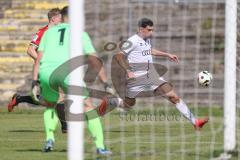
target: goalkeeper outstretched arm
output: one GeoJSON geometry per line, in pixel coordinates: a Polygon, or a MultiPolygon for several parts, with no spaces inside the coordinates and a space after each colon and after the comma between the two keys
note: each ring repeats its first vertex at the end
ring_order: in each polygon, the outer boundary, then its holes
{"type": "Polygon", "coordinates": [[[103,66],[101,62],[97,59],[96,60],[96,56],[97,58],[96,53],[89,53],[88,58],[88,63],[92,66],[93,66],[94,69],[97,70],[100,68],[101,68],[99,72],[98,76],[102,83],[107,83],[107,78],[104,68],[101,66],[103,66]]]}
{"type": "Polygon", "coordinates": [[[84,81],[90,84],[95,81],[95,76],[93,76],[97,73],[100,80],[104,87],[105,91],[110,92],[112,94],[116,93],[115,92],[112,87],[111,84],[108,83],[107,78],[103,65],[102,61],[96,56],[95,52],[88,53],[87,59],[88,61],[88,68],[85,74],[84,81]]]}

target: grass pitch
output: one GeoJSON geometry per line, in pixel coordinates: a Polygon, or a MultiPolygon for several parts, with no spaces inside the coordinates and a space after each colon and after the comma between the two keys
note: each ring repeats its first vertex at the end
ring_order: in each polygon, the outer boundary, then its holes
{"type": "MultiPolygon", "coordinates": [[[[144,160],[148,159],[155,160],[206,160],[213,159],[221,153],[223,148],[223,110],[219,108],[200,108],[192,111],[198,112],[198,116],[210,115],[210,122],[199,132],[194,130],[190,123],[182,118],[174,107],[166,109],[165,107],[152,110],[135,109],[125,114],[121,114],[117,111],[112,112],[102,119],[104,126],[105,141],[107,146],[114,154],[108,157],[99,157],[95,152],[95,148],[92,140],[88,133],[87,129],[85,129],[85,160],[96,159],[107,159],[116,160],[120,159],[133,160],[133,159],[144,160]]],[[[44,142],[43,118],[43,108],[35,109],[25,109],[17,108],[13,113],[7,113],[7,109],[0,107],[0,160],[67,160],[67,135],[61,133],[59,126],[55,135],[56,141],[54,151],[50,153],[41,153],[44,142]]],[[[240,144],[239,126],[237,131],[238,140],[237,144],[240,144]]],[[[240,159],[236,153],[232,160],[240,159]]],[[[240,115],[238,113],[238,125],[240,115]]]]}

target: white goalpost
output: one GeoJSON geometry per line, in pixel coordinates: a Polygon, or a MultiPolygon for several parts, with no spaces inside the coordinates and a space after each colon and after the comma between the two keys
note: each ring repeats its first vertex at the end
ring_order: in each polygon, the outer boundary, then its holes
{"type": "MultiPolygon", "coordinates": [[[[82,54],[82,46],[81,37],[82,33],[84,30],[84,0],[69,0],[70,30],[70,50],[71,54],[70,58],[72,58],[78,56],[82,54]]],[[[84,121],[68,121],[68,159],[71,160],[83,160],[84,158],[84,121]]],[[[83,113],[83,97],[74,95],[75,96],[69,95],[68,98],[69,99],[73,100],[73,104],[71,106],[68,114],[79,114],[79,115],[83,113]]],[[[73,84],[78,86],[82,86],[83,82],[80,78],[82,77],[83,73],[83,68],[80,68],[70,74],[70,84],[73,84]]]]}
{"type": "Polygon", "coordinates": [[[235,149],[236,145],[236,59],[237,37],[237,0],[226,0],[225,7],[225,64],[224,70],[225,68],[224,75],[224,151],[227,152],[232,151],[235,149]]]}

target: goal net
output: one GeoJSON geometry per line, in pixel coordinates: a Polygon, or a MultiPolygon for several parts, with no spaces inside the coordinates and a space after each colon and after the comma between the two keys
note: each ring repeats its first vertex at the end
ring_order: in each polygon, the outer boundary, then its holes
{"type": "MultiPolygon", "coordinates": [[[[119,46],[122,41],[126,40],[137,31],[137,23],[140,18],[147,17],[153,20],[154,24],[154,35],[152,39],[152,46],[157,49],[177,55],[179,58],[179,63],[175,63],[165,58],[154,58],[154,62],[159,63],[167,67],[168,70],[163,77],[172,84],[176,92],[187,104],[196,117],[202,118],[206,116],[210,118],[209,122],[203,127],[201,131],[195,131],[194,127],[178,112],[175,106],[162,97],[140,97],[131,111],[126,112],[116,109],[105,116],[101,118],[104,130],[104,140],[107,148],[114,153],[105,159],[138,160],[199,160],[220,159],[219,157],[224,151],[224,95],[225,39],[225,24],[226,20],[225,13],[225,0],[85,0],[85,29],[89,34],[93,42],[97,52],[97,56],[103,60],[109,82],[112,83],[111,72],[119,72],[111,69],[112,58],[119,50],[119,46]],[[206,70],[213,74],[213,80],[209,87],[203,87],[198,84],[197,79],[198,72],[206,70]]],[[[54,7],[62,7],[66,5],[68,1],[64,0],[45,0],[41,3],[37,0],[11,0],[11,5],[15,11],[11,11],[5,12],[5,18],[13,17],[20,20],[5,25],[10,29],[11,25],[15,25],[28,34],[24,37],[11,35],[16,43],[20,41],[25,44],[29,44],[29,36],[33,33],[40,27],[47,22],[46,14],[48,10],[54,7]],[[27,8],[25,12],[18,12],[27,8]]],[[[237,10],[237,53],[236,60],[237,64],[236,83],[236,148],[230,156],[234,160],[239,159],[240,145],[240,55],[240,1],[238,1],[237,10]]],[[[85,130],[84,137],[84,159],[101,159],[96,153],[96,148],[89,133],[85,130]]],[[[14,47],[17,45],[5,45],[17,49],[24,48],[20,51],[25,53],[26,46],[14,47]]],[[[103,86],[97,83],[94,87],[103,90],[103,86]]],[[[10,1],[5,1],[6,5],[10,5],[10,1]]],[[[95,100],[95,105],[99,104],[99,100],[95,100]]],[[[3,46],[0,50],[4,50],[3,46]]]]}

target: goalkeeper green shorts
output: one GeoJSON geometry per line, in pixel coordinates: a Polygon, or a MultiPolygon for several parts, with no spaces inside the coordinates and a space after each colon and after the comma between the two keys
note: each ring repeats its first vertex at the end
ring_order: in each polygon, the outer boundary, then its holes
{"type": "MultiPolygon", "coordinates": [[[[67,94],[67,88],[69,83],[69,77],[66,77],[63,82],[62,80],[60,83],[61,78],[59,78],[56,76],[55,78],[51,79],[52,81],[50,86],[50,78],[52,74],[56,67],[49,67],[45,68],[40,68],[39,72],[40,90],[40,94],[44,99],[44,100],[48,102],[55,103],[58,101],[59,97],[59,89],[61,85],[61,88],[64,92],[64,94],[67,94]]],[[[88,91],[86,90],[84,90],[84,95],[80,95],[83,96],[85,97],[83,98],[87,98],[88,96],[88,91]]]]}

